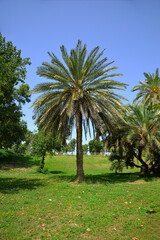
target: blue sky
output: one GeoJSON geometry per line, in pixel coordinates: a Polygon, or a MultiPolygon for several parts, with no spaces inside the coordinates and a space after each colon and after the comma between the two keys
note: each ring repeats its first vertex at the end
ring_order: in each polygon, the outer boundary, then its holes
{"type": "MultiPolygon", "coordinates": [[[[144,80],[143,72],[148,72],[153,73],[160,65],[160,0],[150,0],[73,0],[0,0],[0,7],[1,11],[0,18],[0,31],[7,41],[12,41],[17,48],[22,50],[22,57],[30,57],[32,65],[27,67],[27,77],[26,81],[30,86],[31,90],[37,84],[46,80],[36,75],[37,68],[44,61],[50,61],[47,51],[52,51],[61,59],[59,47],[63,44],[69,51],[76,46],[78,39],[87,44],[88,52],[98,45],[102,49],[106,49],[104,56],[108,56],[108,61],[115,61],[114,65],[118,67],[118,72],[124,75],[115,79],[130,85],[125,92],[119,92],[127,98],[131,104],[135,94],[130,91],[137,84],[139,80],[144,80]]],[[[32,109],[29,109],[31,103],[24,105],[23,110],[26,115],[24,119],[27,121],[29,130],[33,130],[36,128],[32,119],[32,109]]],[[[32,101],[37,97],[32,95],[32,101]]]]}

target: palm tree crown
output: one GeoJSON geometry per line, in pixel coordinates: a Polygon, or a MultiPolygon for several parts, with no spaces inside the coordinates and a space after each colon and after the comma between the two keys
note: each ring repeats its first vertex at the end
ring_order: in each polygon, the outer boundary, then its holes
{"type": "Polygon", "coordinates": [[[104,51],[99,52],[99,47],[94,48],[87,57],[87,52],[86,45],[82,46],[81,41],[78,41],[76,48],[71,50],[71,51],[69,56],[64,46],[60,47],[61,52],[64,64],[56,57],[54,53],[48,53],[51,58],[51,63],[43,62],[41,67],[38,68],[37,73],[40,76],[53,80],[52,82],[38,84],[33,90],[34,93],[44,93],[39,97],[37,98],[33,105],[34,109],[34,117],[39,127],[45,127],[46,130],[53,130],[57,129],[61,137],[64,137],[68,128],[72,129],[75,123],[77,131],[77,151],[81,151],[79,158],[83,158],[82,147],[80,142],[82,142],[82,125],[83,125],[85,132],[90,131],[90,122],[92,125],[94,132],[98,131],[103,133],[103,123],[109,128],[111,123],[110,119],[121,115],[120,107],[122,106],[121,99],[125,99],[122,96],[115,94],[113,90],[116,89],[123,90],[127,85],[113,80],[112,77],[121,75],[119,74],[109,74],[110,71],[118,68],[109,66],[114,62],[107,63],[107,58],[100,59],[104,51]]]}
{"type": "Polygon", "coordinates": [[[130,106],[131,113],[126,116],[126,120],[128,129],[128,135],[126,138],[128,141],[133,142],[135,139],[136,141],[138,140],[144,148],[147,145],[151,146],[152,142],[155,142],[155,145],[160,146],[160,128],[159,115],[157,111],[153,111],[151,112],[144,104],[140,103],[135,106],[130,106]]]}
{"type": "Polygon", "coordinates": [[[139,94],[138,92],[137,96],[134,101],[135,102],[141,98],[144,103],[153,105],[159,102],[160,100],[160,83],[159,70],[157,67],[155,75],[154,73],[152,74],[148,73],[144,73],[145,78],[146,76],[145,82],[139,81],[140,85],[135,86],[132,91],[134,91],[139,90],[139,94]]]}

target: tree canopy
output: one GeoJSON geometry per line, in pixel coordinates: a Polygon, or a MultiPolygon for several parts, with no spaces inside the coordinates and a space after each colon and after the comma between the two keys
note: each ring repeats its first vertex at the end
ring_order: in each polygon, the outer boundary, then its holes
{"type": "Polygon", "coordinates": [[[55,148],[55,143],[54,139],[51,135],[51,133],[49,133],[45,134],[44,129],[41,129],[41,130],[34,134],[32,138],[31,145],[31,154],[36,156],[41,157],[41,169],[45,168],[44,167],[45,162],[44,162],[47,151],[50,152],[55,148]]]}
{"type": "Polygon", "coordinates": [[[26,127],[26,123],[20,120],[23,115],[22,109],[22,105],[30,101],[29,86],[28,84],[25,84],[26,72],[26,65],[31,64],[28,58],[21,58],[21,51],[16,49],[13,45],[11,41],[7,42],[0,32],[0,148],[4,147],[5,148],[11,147],[12,145],[24,140],[24,136],[26,127]]]}
{"type": "Polygon", "coordinates": [[[104,144],[102,140],[100,142],[100,139],[95,139],[97,138],[94,139],[89,141],[88,145],[89,147],[89,152],[92,154],[98,154],[103,151],[104,151],[104,144]]]}

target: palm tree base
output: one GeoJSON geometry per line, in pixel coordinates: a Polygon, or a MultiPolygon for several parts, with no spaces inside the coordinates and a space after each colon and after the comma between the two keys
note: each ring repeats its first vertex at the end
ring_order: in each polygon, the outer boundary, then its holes
{"type": "Polygon", "coordinates": [[[75,181],[80,182],[82,182],[86,180],[85,175],[79,175],[81,176],[76,176],[75,181]]]}

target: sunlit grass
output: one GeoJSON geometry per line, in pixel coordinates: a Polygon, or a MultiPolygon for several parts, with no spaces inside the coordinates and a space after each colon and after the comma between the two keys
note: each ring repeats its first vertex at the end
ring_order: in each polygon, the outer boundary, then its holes
{"type": "Polygon", "coordinates": [[[82,183],[75,182],[76,168],[75,156],[55,156],[51,157],[47,156],[45,166],[48,170],[47,174],[41,174],[36,171],[38,167],[31,158],[25,159],[26,164],[20,164],[14,168],[14,163],[12,166],[0,171],[1,174],[0,183],[1,188],[0,193],[1,204],[0,211],[0,239],[10,240],[27,239],[105,239],[109,240],[120,239],[156,240],[160,239],[160,178],[143,178],[137,174],[135,169],[124,169],[124,173],[119,174],[109,171],[110,163],[105,156],[85,156],[84,161],[84,166],[86,177],[86,181],[82,183]]]}

